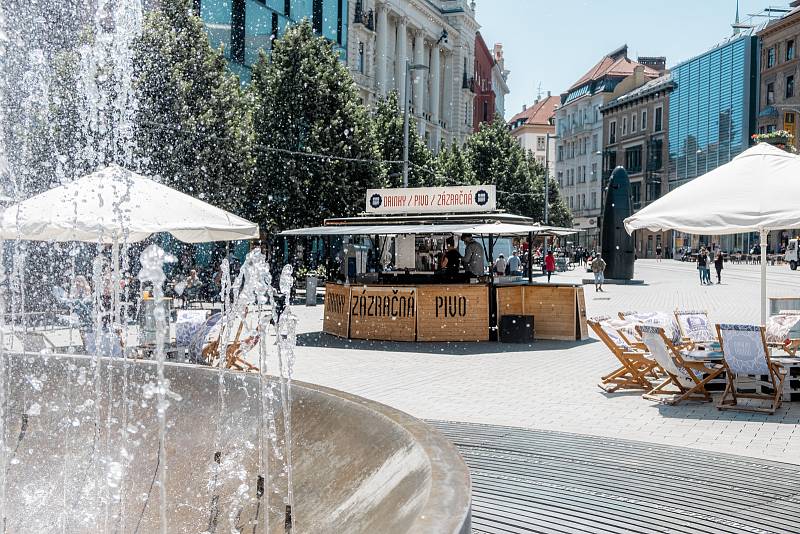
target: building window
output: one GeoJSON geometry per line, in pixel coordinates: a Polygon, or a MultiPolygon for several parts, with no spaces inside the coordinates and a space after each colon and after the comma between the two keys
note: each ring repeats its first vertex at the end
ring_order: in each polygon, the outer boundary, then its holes
{"type": "Polygon", "coordinates": [[[277,12],[272,12],[271,17],[271,34],[270,39],[273,40],[278,38],[279,26],[279,18],[277,12]]]}
{"type": "Polygon", "coordinates": [[[641,112],[641,130],[644,131],[647,129],[647,111],[648,110],[644,109],[641,112]]]}
{"type": "Polygon", "coordinates": [[[287,17],[291,17],[291,4],[292,0],[284,0],[284,15],[287,17]]]}
{"type": "Polygon", "coordinates": [[[631,115],[631,133],[635,133],[637,130],[637,116],[635,113],[631,115]]]}
{"type": "Polygon", "coordinates": [[[766,87],[766,105],[770,105],[774,104],[774,83],[768,83],[766,87]]]}
{"type": "Polygon", "coordinates": [[[655,110],[654,128],[654,132],[658,132],[662,131],[663,111],[663,107],[656,107],[655,110]]]}
{"type": "Polygon", "coordinates": [[[313,0],[312,11],[312,23],[313,31],[318,34],[322,34],[323,30],[323,0],[313,0]]]}
{"type": "Polygon", "coordinates": [[[788,40],[786,44],[786,54],[785,56],[787,61],[794,59],[795,52],[794,48],[795,44],[795,40],[788,40]]]}
{"type": "Polygon", "coordinates": [[[246,11],[245,0],[233,0],[231,4],[231,59],[235,62],[244,63],[245,53],[245,15],[246,11]]]}
{"type": "Polygon", "coordinates": [[[544,151],[546,148],[546,141],[545,137],[541,136],[537,136],[537,142],[536,140],[537,147],[537,151],[544,151]]]}
{"type": "Polygon", "coordinates": [[[557,161],[562,162],[564,158],[564,147],[561,145],[558,146],[557,161]]]}
{"type": "Polygon", "coordinates": [[[783,129],[789,132],[794,137],[796,133],[796,117],[795,112],[787,112],[784,116],[784,125],[783,129]]]}
{"type": "Polygon", "coordinates": [[[611,121],[609,127],[609,144],[612,144],[616,143],[616,121],[611,121]]]}
{"type": "Polygon", "coordinates": [[[343,44],[343,0],[337,0],[337,42],[340,46],[343,44]]]}
{"type": "Polygon", "coordinates": [[[631,194],[632,208],[637,211],[641,206],[641,182],[636,182],[630,183],[631,189],[631,194]]]}
{"type": "Polygon", "coordinates": [[[627,148],[625,152],[626,162],[626,169],[630,174],[641,172],[642,168],[642,146],[638,144],[638,146],[627,148]]]}
{"type": "Polygon", "coordinates": [[[489,115],[488,102],[484,100],[483,105],[483,122],[489,122],[489,115]]]}
{"type": "Polygon", "coordinates": [[[591,169],[591,181],[596,181],[597,179],[597,163],[592,163],[591,169]]]}
{"type": "Polygon", "coordinates": [[[594,153],[598,152],[599,148],[599,144],[598,135],[594,133],[592,140],[592,152],[594,153]]]}
{"type": "Polygon", "coordinates": [[[563,187],[563,171],[559,171],[557,174],[557,182],[559,186],[559,187],[563,187]]]}
{"type": "Polygon", "coordinates": [[[357,67],[359,72],[363,74],[365,65],[364,64],[365,55],[364,48],[364,43],[359,41],[358,48],[358,62],[357,67]]]}
{"type": "Polygon", "coordinates": [[[663,140],[659,139],[652,140],[649,146],[649,155],[648,153],[649,161],[648,170],[653,171],[657,171],[661,169],[663,165],[663,140]]]}
{"type": "Polygon", "coordinates": [[[628,119],[627,117],[623,117],[622,122],[622,130],[621,135],[623,136],[627,135],[628,131],[628,119]]]}
{"type": "Polygon", "coordinates": [[[597,195],[595,191],[591,192],[591,208],[597,208],[597,195]]]}
{"type": "Polygon", "coordinates": [[[775,64],[775,47],[770,47],[767,51],[767,68],[772,68],[775,64]]]}
{"type": "Polygon", "coordinates": [[[794,95],[794,77],[795,76],[791,75],[786,77],[786,82],[785,97],[788,98],[792,98],[794,95]]]}

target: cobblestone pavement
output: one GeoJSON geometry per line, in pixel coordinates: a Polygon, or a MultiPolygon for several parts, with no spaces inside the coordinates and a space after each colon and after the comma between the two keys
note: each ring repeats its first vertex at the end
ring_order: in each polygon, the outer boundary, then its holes
{"type": "MultiPolygon", "coordinates": [[[[787,403],[773,416],[717,410],[711,403],[686,403],[673,408],[647,401],[635,393],[606,394],[596,386],[600,376],[614,367],[615,359],[596,338],[580,342],[538,342],[528,345],[489,343],[406,343],[346,341],[321,334],[322,307],[295,306],[300,326],[294,378],[343,390],[399,408],[419,418],[493,424],[621,438],[737,454],[800,464],[800,403],[787,403]]],[[[677,307],[708,310],[713,321],[758,322],[759,267],[754,265],[725,265],[722,285],[700,286],[694,265],[672,261],[639,260],[636,267],[636,277],[647,281],[644,286],[605,286],[606,292],[597,294],[592,286],[585,286],[588,315],[612,314],[627,309],[671,311],[677,307]]],[[[769,295],[782,296],[800,295],[800,272],[792,272],[785,266],[769,266],[769,295]]],[[[555,276],[554,281],[576,281],[588,275],[577,270],[555,276]]]]}

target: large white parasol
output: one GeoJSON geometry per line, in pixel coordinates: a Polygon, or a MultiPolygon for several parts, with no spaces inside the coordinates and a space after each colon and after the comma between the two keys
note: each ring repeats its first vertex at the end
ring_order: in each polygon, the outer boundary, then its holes
{"type": "Polygon", "coordinates": [[[126,241],[130,243],[142,241],[154,233],[169,232],[180,241],[194,243],[259,238],[258,225],[190,196],[116,165],[112,165],[68,184],[60,186],[6,208],[0,220],[0,238],[42,241],[76,241],[110,243],[126,241]]]}
{"type": "Polygon", "coordinates": [[[766,265],[767,233],[772,230],[800,228],[800,157],[765,143],[760,143],[737,156],[732,161],[709,172],[670,192],[624,221],[628,233],[645,228],[654,231],[674,230],[691,233],[716,235],[756,231],[760,233],[761,251],[761,311],[762,323],[766,323],[766,265]]]}

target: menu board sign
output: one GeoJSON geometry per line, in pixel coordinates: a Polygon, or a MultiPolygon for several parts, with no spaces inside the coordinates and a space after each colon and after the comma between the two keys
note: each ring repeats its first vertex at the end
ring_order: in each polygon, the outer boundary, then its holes
{"type": "Polygon", "coordinates": [[[416,288],[410,288],[352,286],[350,294],[349,312],[350,316],[350,337],[354,339],[375,339],[399,341],[414,341],[416,337],[416,288]]]}
{"type": "Polygon", "coordinates": [[[366,212],[376,214],[398,214],[488,212],[496,210],[496,187],[492,185],[436,187],[379,189],[368,189],[366,197],[366,212]]]}

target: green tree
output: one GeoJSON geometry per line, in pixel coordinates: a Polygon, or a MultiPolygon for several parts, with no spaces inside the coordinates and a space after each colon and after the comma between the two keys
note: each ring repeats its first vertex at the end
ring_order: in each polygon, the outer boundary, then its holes
{"type": "Polygon", "coordinates": [[[142,34],[135,45],[134,66],[135,84],[138,106],[136,117],[136,152],[143,171],[161,178],[165,184],[218,206],[236,212],[241,212],[253,165],[251,112],[238,78],[228,70],[222,50],[211,47],[201,19],[192,13],[190,0],[163,0],[159,9],[146,14],[142,34]]]}
{"type": "MultiPolygon", "coordinates": [[[[572,217],[570,212],[560,193],[560,189],[558,183],[554,178],[550,177],[549,192],[549,203],[548,224],[558,226],[572,228],[572,217]]],[[[534,190],[541,195],[537,198],[544,199],[544,190],[546,170],[543,164],[536,160],[535,156],[529,151],[526,156],[526,162],[529,174],[533,179],[534,190]]],[[[537,215],[537,220],[544,220],[543,205],[542,203],[541,212],[541,216],[537,215]]]]}
{"type": "Polygon", "coordinates": [[[541,188],[537,189],[535,181],[529,171],[524,151],[510,134],[504,122],[499,119],[490,124],[483,123],[480,129],[468,138],[465,147],[466,159],[478,184],[495,184],[498,191],[498,207],[517,214],[541,220],[543,201],[541,188]]]}
{"type": "Polygon", "coordinates": [[[274,42],[270,57],[263,52],[253,69],[251,88],[254,104],[254,124],[257,147],[257,163],[253,186],[248,198],[252,200],[251,215],[267,231],[320,224],[327,217],[352,215],[363,209],[366,189],[380,184],[381,166],[377,163],[378,155],[370,135],[370,120],[364,107],[360,102],[352,78],[331,44],[324,38],[315,36],[308,20],[287,29],[283,37],[274,42]]]}
{"type": "MultiPolygon", "coordinates": [[[[398,111],[398,94],[393,90],[384,98],[379,99],[372,114],[372,136],[375,143],[380,161],[402,161],[404,138],[403,130],[404,122],[403,114],[398,111]]],[[[423,187],[435,184],[435,169],[433,156],[417,132],[416,121],[410,117],[409,124],[409,171],[408,186],[413,187],[423,187]]],[[[382,164],[382,175],[383,185],[387,187],[403,187],[402,164],[382,164]]]]}
{"type": "Polygon", "coordinates": [[[475,185],[478,183],[466,158],[464,152],[455,140],[450,147],[443,146],[436,159],[436,185],[442,186],[475,185]]]}

